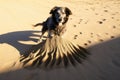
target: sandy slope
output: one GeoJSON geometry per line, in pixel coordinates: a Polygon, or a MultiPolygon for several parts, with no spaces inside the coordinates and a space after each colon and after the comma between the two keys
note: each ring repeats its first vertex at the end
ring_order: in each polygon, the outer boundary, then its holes
{"type": "Polygon", "coordinates": [[[60,0],[62,1],[54,0],[42,0],[44,1],[36,0],[0,0],[0,80],[41,80],[39,79],[46,80],[79,80],[120,80],[119,73],[120,75],[120,44],[120,1],[118,0],[68,0],[60,0]],[[66,6],[70,8],[72,10],[73,14],[70,18],[70,19],[67,25],[68,29],[64,36],[64,38],[69,39],[69,40],[81,45],[82,46],[87,48],[92,54],[89,60],[85,61],[84,64],[81,64],[76,67],[62,68],[57,68],[49,70],[39,69],[27,70],[29,69],[21,69],[21,65],[14,66],[14,62],[17,61],[21,54],[27,50],[31,45],[36,44],[39,34],[40,27],[33,29],[32,28],[32,24],[34,24],[40,22],[44,20],[49,16],[49,12],[52,7],[54,7],[55,6],[66,6]]]}

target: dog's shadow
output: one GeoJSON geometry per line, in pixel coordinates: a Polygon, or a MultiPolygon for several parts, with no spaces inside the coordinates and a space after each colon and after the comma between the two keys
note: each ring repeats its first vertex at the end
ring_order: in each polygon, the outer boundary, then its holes
{"type": "Polygon", "coordinates": [[[12,46],[18,50],[21,55],[24,54],[25,50],[29,49],[33,44],[25,44],[19,42],[21,41],[30,41],[37,42],[38,40],[38,38],[31,38],[34,37],[39,37],[40,35],[39,36],[40,31],[15,31],[17,32],[12,32],[0,35],[0,44],[6,43],[12,46]],[[36,33],[38,34],[35,34],[36,33]]]}

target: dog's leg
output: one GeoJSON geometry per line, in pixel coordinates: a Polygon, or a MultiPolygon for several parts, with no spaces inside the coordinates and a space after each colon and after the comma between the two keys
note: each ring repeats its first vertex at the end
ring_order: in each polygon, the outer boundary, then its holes
{"type": "Polygon", "coordinates": [[[42,31],[42,35],[41,33],[39,40],[37,41],[40,42],[40,40],[41,40],[43,36],[46,31],[42,31]]]}
{"type": "Polygon", "coordinates": [[[52,34],[50,30],[48,30],[48,38],[49,38],[53,37],[51,36],[52,34]]]}
{"type": "Polygon", "coordinates": [[[38,23],[34,25],[33,26],[33,27],[37,27],[38,26],[43,25],[43,23],[38,23]]]}
{"type": "Polygon", "coordinates": [[[60,34],[63,39],[65,33],[67,29],[65,27],[61,32],[61,34],[60,34]]]}
{"type": "Polygon", "coordinates": [[[51,38],[52,37],[52,33],[49,25],[48,26],[48,36],[46,37],[51,38]]]}

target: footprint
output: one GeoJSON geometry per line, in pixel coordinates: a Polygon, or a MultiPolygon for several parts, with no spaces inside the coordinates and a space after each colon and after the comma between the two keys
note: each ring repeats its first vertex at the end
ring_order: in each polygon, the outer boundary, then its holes
{"type": "Polygon", "coordinates": [[[103,21],[106,21],[106,19],[102,19],[102,21],[98,21],[99,24],[103,24],[103,21]]]}
{"type": "Polygon", "coordinates": [[[110,34],[106,33],[104,34],[108,35],[110,34]]]}
{"type": "Polygon", "coordinates": [[[102,21],[106,21],[106,19],[102,19],[102,21]]]}
{"type": "Polygon", "coordinates": [[[76,27],[76,25],[72,25],[75,27],[76,27]]]}
{"type": "Polygon", "coordinates": [[[89,44],[85,43],[83,44],[86,46],[89,44]]]}
{"type": "Polygon", "coordinates": [[[103,22],[102,21],[98,21],[99,24],[103,24],[103,22]]]}
{"type": "Polygon", "coordinates": [[[92,35],[93,35],[93,33],[89,33],[92,35]]]}
{"type": "Polygon", "coordinates": [[[108,12],[108,10],[104,10],[104,12],[108,12]]]}
{"type": "Polygon", "coordinates": [[[89,33],[91,34],[91,38],[93,38],[93,33],[89,33]]]}
{"type": "Polygon", "coordinates": [[[111,39],[116,37],[114,36],[110,36],[111,39]]]}
{"type": "Polygon", "coordinates": [[[115,29],[116,27],[114,24],[113,28],[115,29]]]}
{"type": "Polygon", "coordinates": [[[80,19],[78,23],[79,25],[81,23],[83,19],[80,19]]]}
{"type": "Polygon", "coordinates": [[[89,40],[88,39],[87,43],[84,43],[85,46],[89,45],[88,44],[89,42],[89,44],[93,42],[89,40]]]}
{"type": "Polygon", "coordinates": [[[78,35],[74,35],[74,39],[77,39],[78,35]]]}
{"type": "MultiPolygon", "coordinates": [[[[111,39],[116,37],[114,36],[110,36],[111,39]]],[[[104,34],[108,35],[110,34],[106,33],[104,34]]],[[[115,28],[116,28],[116,27],[115,26],[115,28]]]]}
{"type": "Polygon", "coordinates": [[[97,13],[95,13],[95,15],[100,15],[97,13]]]}
{"type": "Polygon", "coordinates": [[[82,34],[82,32],[79,33],[82,34]]]}
{"type": "Polygon", "coordinates": [[[111,19],[114,19],[114,17],[111,17],[111,19]]]}
{"type": "Polygon", "coordinates": [[[118,18],[116,21],[120,21],[118,18]]]}
{"type": "Polygon", "coordinates": [[[93,38],[95,36],[92,35],[89,37],[93,38]]]}
{"type": "Polygon", "coordinates": [[[88,42],[88,43],[92,43],[89,39],[88,42]]]}
{"type": "Polygon", "coordinates": [[[100,43],[101,42],[105,41],[103,39],[99,39],[100,43]]]}
{"type": "Polygon", "coordinates": [[[86,25],[88,23],[88,19],[85,23],[86,25]]]}
{"type": "Polygon", "coordinates": [[[91,35],[91,38],[95,37],[91,35]]]}

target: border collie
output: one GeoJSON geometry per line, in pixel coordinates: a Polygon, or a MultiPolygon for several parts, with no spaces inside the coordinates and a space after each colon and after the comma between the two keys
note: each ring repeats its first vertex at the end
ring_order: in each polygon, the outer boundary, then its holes
{"type": "Polygon", "coordinates": [[[36,23],[38,24],[33,25],[33,27],[42,26],[43,26],[42,29],[41,33],[42,31],[42,33],[40,37],[41,38],[47,30],[48,32],[48,37],[51,37],[52,34],[56,35],[56,34],[61,36],[66,30],[66,24],[69,18],[69,15],[73,14],[72,13],[70,9],[66,7],[60,7],[54,6],[56,7],[52,8],[50,12],[51,16],[47,18],[47,20],[41,23],[36,23]]]}

